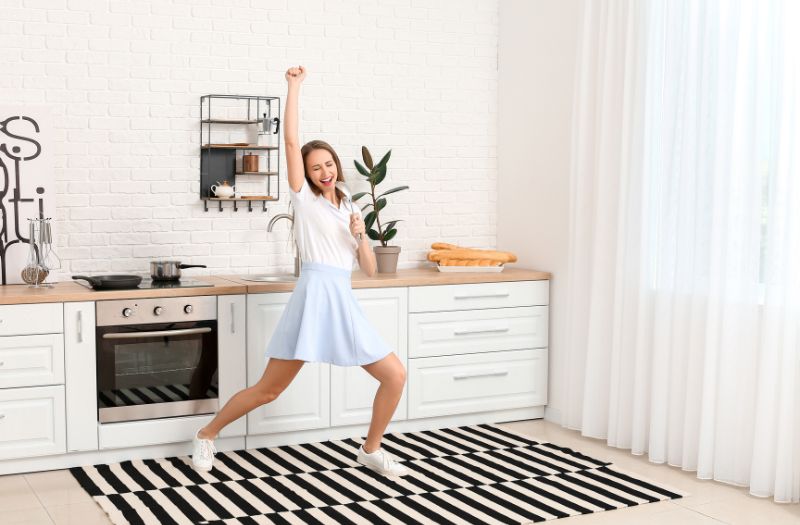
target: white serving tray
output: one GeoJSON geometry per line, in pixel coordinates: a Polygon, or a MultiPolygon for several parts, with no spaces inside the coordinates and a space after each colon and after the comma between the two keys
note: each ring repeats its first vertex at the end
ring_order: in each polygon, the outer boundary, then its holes
{"type": "Polygon", "coordinates": [[[503,265],[497,266],[441,266],[437,265],[438,271],[448,273],[448,272],[457,273],[498,273],[503,271],[504,267],[503,265]]]}

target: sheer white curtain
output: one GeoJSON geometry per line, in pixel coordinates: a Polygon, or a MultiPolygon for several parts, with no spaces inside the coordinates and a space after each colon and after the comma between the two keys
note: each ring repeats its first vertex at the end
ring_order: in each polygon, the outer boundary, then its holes
{"type": "Polygon", "coordinates": [[[748,486],[753,495],[773,496],[777,502],[800,501],[800,37],[800,2],[793,0],[628,0],[587,0],[576,95],[573,148],[568,322],[569,394],[565,425],[652,459],[696,471],[698,476],[748,486]]]}

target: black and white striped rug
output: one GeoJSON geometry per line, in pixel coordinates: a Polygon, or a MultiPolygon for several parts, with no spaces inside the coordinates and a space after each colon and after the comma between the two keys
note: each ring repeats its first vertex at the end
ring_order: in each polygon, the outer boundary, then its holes
{"type": "Polygon", "coordinates": [[[219,453],[213,471],[204,474],[193,471],[188,457],[130,461],[114,464],[74,468],[70,471],[86,491],[98,502],[115,524],[181,524],[202,523],[225,524],[311,523],[403,524],[418,523],[522,524],[609,510],[682,497],[678,493],[618,471],[609,464],[564,447],[529,439],[490,424],[437,430],[387,435],[382,445],[410,468],[410,474],[402,478],[385,479],[354,461],[360,443],[353,439],[219,453]]]}

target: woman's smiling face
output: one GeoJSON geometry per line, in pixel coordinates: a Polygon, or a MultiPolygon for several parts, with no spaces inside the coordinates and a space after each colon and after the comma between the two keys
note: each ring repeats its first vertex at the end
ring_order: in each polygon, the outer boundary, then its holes
{"type": "Polygon", "coordinates": [[[335,188],[335,184],[339,175],[336,164],[330,152],[324,149],[315,149],[306,156],[306,170],[309,177],[314,184],[324,193],[330,192],[335,188]]]}

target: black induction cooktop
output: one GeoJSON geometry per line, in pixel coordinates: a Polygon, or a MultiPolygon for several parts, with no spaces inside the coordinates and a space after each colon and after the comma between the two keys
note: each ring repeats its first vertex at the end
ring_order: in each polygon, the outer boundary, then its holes
{"type": "Polygon", "coordinates": [[[205,287],[212,287],[215,286],[211,283],[201,281],[193,280],[163,281],[157,281],[144,279],[137,288],[140,289],[153,289],[182,288],[205,287]]]}
{"type": "MultiPolygon", "coordinates": [[[[103,290],[98,291],[114,291],[151,289],[165,289],[184,288],[207,287],[213,287],[214,284],[206,282],[194,280],[164,281],[153,281],[149,279],[143,279],[138,286],[130,288],[122,288],[103,290]]],[[[78,281],[79,284],[88,288],[93,289],[90,285],[81,281],[78,281]]]]}

